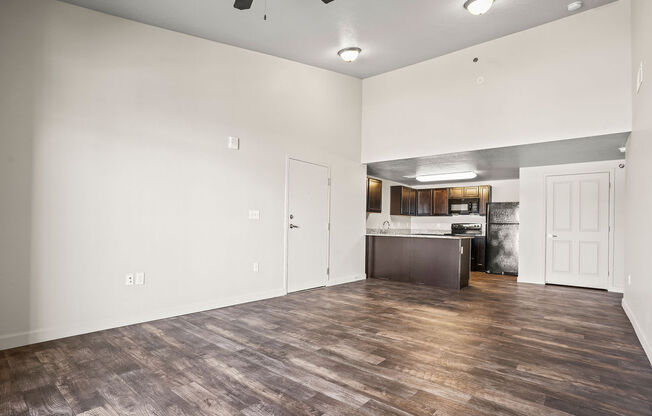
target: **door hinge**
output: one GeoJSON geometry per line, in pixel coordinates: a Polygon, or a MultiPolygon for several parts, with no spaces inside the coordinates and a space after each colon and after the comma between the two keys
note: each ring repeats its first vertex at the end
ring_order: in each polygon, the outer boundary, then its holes
{"type": "Polygon", "coordinates": [[[461,244],[460,247],[460,254],[464,254],[464,248],[461,244]]]}
{"type": "Polygon", "coordinates": [[[331,183],[331,178],[328,178],[328,184],[330,187],[331,183]]]}
{"type": "Polygon", "coordinates": [[[329,275],[330,273],[330,269],[331,268],[327,267],[326,274],[329,275]]]}

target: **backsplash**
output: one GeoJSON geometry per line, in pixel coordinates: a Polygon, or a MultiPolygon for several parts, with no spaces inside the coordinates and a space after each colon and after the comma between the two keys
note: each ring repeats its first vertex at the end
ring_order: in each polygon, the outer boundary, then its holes
{"type": "Polygon", "coordinates": [[[487,217],[475,215],[461,215],[457,216],[433,217],[411,217],[410,228],[414,230],[450,231],[452,223],[478,223],[483,225],[483,233],[485,228],[486,218],[487,217]]]}

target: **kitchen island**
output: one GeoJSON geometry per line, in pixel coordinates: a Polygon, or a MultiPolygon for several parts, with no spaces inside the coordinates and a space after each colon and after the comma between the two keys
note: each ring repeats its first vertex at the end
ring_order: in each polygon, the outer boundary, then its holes
{"type": "Polygon", "coordinates": [[[471,264],[471,245],[472,237],[447,234],[417,232],[408,230],[390,230],[384,231],[368,230],[366,237],[366,269],[367,277],[455,289],[460,289],[468,286],[471,264]]]}

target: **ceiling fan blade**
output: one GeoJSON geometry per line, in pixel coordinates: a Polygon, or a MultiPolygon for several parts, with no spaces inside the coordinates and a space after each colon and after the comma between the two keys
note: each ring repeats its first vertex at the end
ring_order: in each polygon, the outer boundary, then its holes
{"type": "Polygon", "coordinates": [[[252,5],[253,1],[254,0],[235,0],[234,6],[236,9],[243,10],[250,9],[252,5]]]}

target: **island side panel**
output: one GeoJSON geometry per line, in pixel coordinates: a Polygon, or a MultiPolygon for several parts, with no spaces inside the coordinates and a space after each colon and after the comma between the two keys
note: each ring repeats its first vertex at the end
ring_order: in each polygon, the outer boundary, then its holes
{"type": "Polygon", "coordinates": [[[465,240],[453,239],[421,238],[410,238],[406,240],[411,240],[411,281],[415,283],[446,288],[457,289],[463,288],[460,278],[460,267],[461,261],[460,246],[460,242],[465,240]]]}
{"type": "Polygon", "coordinates": [[[368,236],[368,243],[369,249],[367,254],[368,264],[368,277],[405,282],[410,282],[410,242],[413,238],[395,237],[390,237],[386,236],[380,237],[368,236]]]}

